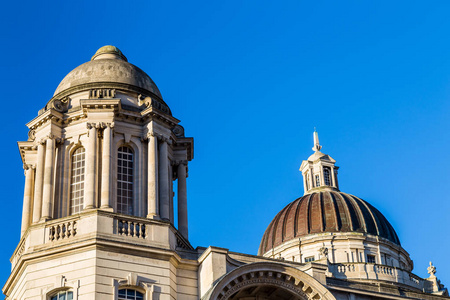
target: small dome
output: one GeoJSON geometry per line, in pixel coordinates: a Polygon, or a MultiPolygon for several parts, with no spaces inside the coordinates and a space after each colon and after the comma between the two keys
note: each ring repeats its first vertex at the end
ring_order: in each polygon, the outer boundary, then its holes
{"type": "Polygon", "coordinates": [[[280,245],[293,239],[313,234],[340,232],[359,232],[378,236],[386,239],[400,246],[400,242],[394,229],[384,216],[375,208],[365,201],[355,196],[340,192],[334,191],[321,191],[305,195],[289,204],[278,213],[269,225],[263,236],[258,253],[259,255],[263,255],[268,251],[280,245]]]}
{"type": "Polygon", "coordinates": [[[127,59],[117,47],[108,45],[100,48],[94,55],[90,61],[79,66],[73,70],[61,81],[56,90],[54,96],[69,89],[74,90],[81,89],[88,89],[99,84],[118,84],[124,87],[131,86],[136,87],[141,90],[149,92],[162,99],[160,92],[153,80],[143,71],[139,68],[132,64],[127,62],[127,59]]]}

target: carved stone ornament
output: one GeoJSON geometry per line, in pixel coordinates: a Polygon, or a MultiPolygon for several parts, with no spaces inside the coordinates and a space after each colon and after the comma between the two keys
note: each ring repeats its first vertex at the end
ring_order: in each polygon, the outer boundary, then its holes
{"type": "Polygon", "coordinates": [[[435,265],[434,267],[431,261],[429,263],[429,268],[428,266],[427,270],[430,275],[430,277],[435,277],[436,269],[435,265]]]}
{"type": "Polygon", "coordinates": [[[142,96],[144,95],[140,94],[138,96],[139,105],[141,106],[144,105],[145,107],[149,107],[150,106],[152,102],[152,98],[147,96],[142,96]]]}
{"type": "Polygon", "coordinates": [[[328,248],[324,246],[319,249],[319,254],[320,252],[321,257],[327,257],[328,255],[328,248]]]}
{"type": "Polygon", "coordinates": [[[176,125],[172,130],[172,131],[175,135],[177,137],[184,137],[184,128],[182,126],[178,125],[176,125]]]}
{"type": "Polygon", "coordinates": [[[66,98],[60,99],[54,99],[52,103],[52,106],[56,111],[61,112],[67,111],[68,105],[69,100],[67,96],[66,98]]]}
{"type": "Polygon", "coordinates": [[[28,133],[28,141],[34,141],[35,139],[35,132],[34,130],[30,130],[28,133]]]}

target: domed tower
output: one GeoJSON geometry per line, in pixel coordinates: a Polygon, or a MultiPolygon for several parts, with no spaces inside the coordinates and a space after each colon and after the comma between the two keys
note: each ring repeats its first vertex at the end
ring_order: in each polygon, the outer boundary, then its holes
{"type": "Polygon", "coordinates": [[[12,257],[12,272],[4,288],[7,299],[104,299],[132,299],[122,295],[134,294],[134,299],[172,298],[183,297],[174,285],[180,275],[196,277],[193,268],[182,259],[193,250],[188,240],[187,200],[186,183],[188,161],[193,160],[193,139],[185,137],[183,129],[163,99],[156,85],[146,73],[129,62],[120,50],[113,46],[106,46],[99,49],[90,60],[71,71],[60,83],[51,99],[32,121],[27,124],[29,128],[28,141],[18,143],[26,175],[23,209],[21,240],[12,257]],[[174,208],[176,204],[178,213],[178,229],[175,225],[174,208]],[[174,186],[176,182],[178,202],[174,204],[174,186]]]}
{"type": "Polygon", "coordinates": [[[399,239],[393,227],[380,211],[369,203],[358,197],[339,191],[336,161],[332,157],[321,152],[322,147],[319,143],[318,133],[314,131],[314,152],[308,159],[303,161],[300,167],[303,177],[304,195],[290,203],[277,214],[265,231],[257,254],[265,257],[304,263],[318,263],[327,265],[327,277],[350,280],[381,280],[405,284],[414,288],[430,290],[430,283],[412,274],[413,263],[408,254],[402,247],[399,239]]]}

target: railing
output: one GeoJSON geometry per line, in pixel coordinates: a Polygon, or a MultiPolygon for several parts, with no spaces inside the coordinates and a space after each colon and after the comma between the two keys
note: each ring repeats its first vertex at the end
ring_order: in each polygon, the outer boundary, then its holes
{"type": "Polygon", "coordinates": [[[390,276],[395,276],[394,271],[394,269],[392,267],[383,265],[374,265],[374,269],[376,273],[381,274],[382,274],[390,276]]]}
{"type": "Polygon", "coordinates": [[[420,285],[421,281],[423,281],[423,279],[415,275],[410,273],[409,276],[410,281],[417,285],[420,285]]]}
{"type": "Polygon", "coordinates": [[[337,267],[337,272],[341,273],[350,272],[355,272],[356,270],[356,268],[354,264],[338,264],[337,267]]]}
{"type": "Polygon", "coordinates": [[[334,277],[344,279],[376,279],[403,283],[416,288],[422,289],[424,285],[424,279],[421,278],[406,270],[397,268],[392,266],[364,263],[338,263],[329,265],[329,270],[333,275],[334,277]]]}
{"type": "Polygon", "coordinates": [[[69,221],[68,221],[56,224],[49,226],[49,240],[51,241],[55,241],[68,238],[73,237],[77,234],[77,221],[73,220],[69,221]]]}
{"type": "Polygon", "coordinates": [[[118,217],[116,217],[117,230],[117,234],[124,236],[128,236],[133,237],[145,239],[147,234],[146,229],[146,224],[142,222],[138,222],[130,220],[123,219],[118,217]]]}

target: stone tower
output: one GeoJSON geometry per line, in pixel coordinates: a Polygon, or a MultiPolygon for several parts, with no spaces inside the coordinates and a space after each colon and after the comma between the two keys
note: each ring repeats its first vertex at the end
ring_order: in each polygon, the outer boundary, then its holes
{"type": "MultiPolygon", "coordinates": [[[[157,297],[163,299],[177,298],[175,285],[180,277],[191,277],[192,267],[181,258],[183,250],[192,250],[188,237],[186,182],[188,162],[193,159],[193,139],[185,137],[183,128],[172,114],[152,79],[142,70],[130,63],[117,47],[105,46],[97,51],[90,61],[74,69],[62,80],[51,99],[32,121],[27,124],[29,129],[28,141],[18,143],[25,171],[25,186],[21,235],[21,240],[12,257],[12,272],[4,288],[7,299],[118,299],[119,293],[128,293],[127,286],[135,286],[133,299],[157,297]],[[177,187],[178,228],[174,228],[174,191],[177,187]]],[[[186,279],[186,290],[195,283],[186,279]]]]}

